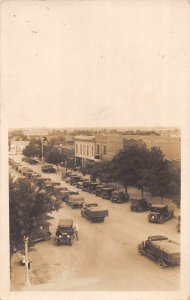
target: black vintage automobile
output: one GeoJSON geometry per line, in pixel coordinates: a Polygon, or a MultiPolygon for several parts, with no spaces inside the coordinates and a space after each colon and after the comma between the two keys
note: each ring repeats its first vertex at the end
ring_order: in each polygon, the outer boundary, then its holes
{"type": "Polygon", "coordinates": [[[73,220],[71,219],[60,219],[58,223],[58,224],[56,232],[56,241],[57,245],[61,245],[65,244],[72,245],[73,243],[74,237],[73,220]]]}
{"type": "Polygon", "coordinates": [[[45,223],[39,224],[37,228],[35,228],[35,231],[30,233],[29,238],[30,243],[35,243],[41,241],[45,241],[49,240],[51,236],[51,231],[50,233],[49,226],[50,224],[47,222],[43,222],[45,223]]]}
{"type": "Polygon", "coordinates": [[[103,188],[102,191],[101,197],[104,199],[110,200],[112,196],[112,194],[115,189],[116,188],[109,187],[105,187],[107,188],[103,188]]]}
{"type": "Polygon", "coordinates": [[[70,195],[78,195],[79,194],[78,191],[74,192],[76,191],[64,190],[60,190],[59,192],[61,200],[65,202],[65,204],[68,200],[70,195]]]}
{"type": "Polygon", "coordinates": [[[103,188],[107,187],[103,185],[98,185],[96,186],[95,195],[100,197],[102,193],[103,188]]]}
{"type": "Polygon", "coordinates": [[[45,164],[47,165],[42,166],[41,171],[45,173],[56,173],[56,169],[52,166],[54,165],[49,164],[45,164]]]}
{"type": "Polygon", "coordinates": [[[112,192],[111,201],[113,203],[121,203],[128,202],[129,200],[129,194],[124,192],[125,191],[114,191],[112,192]]]}
{"type": "Polygon", "coordinates": [[[86,190],[87,192],[91,193],[95,193],[96,188],[98,185],[98,183],[96,182],[91,182],[88,186],[86,190]]]}
{"type": "Polygon", "coordinates": [[[76,187],[80,189],[82,189],[83,185],[83,182],[90,181],[88,179],[82,178],[76,183],[76,187]]]}
{"type": "Polygon", "coordinates": [[[146,211],[150,209],[151,205],[145,198],[132,198],[131,201],[131,203],[130,207],[131,211],[140,212],[146,211]]]}
{"type": "Polygon", "coordinates": [[[92,203],[88,204],[85,204],[84,208],[81,211],[81,216],[86,218],[91,222],[103,222],[106,216],[107,218],[108,214],[108,210],[100,206],[96,203],[92,203]]]}
{"type": "Polygon", "coordinates": [[[170,209],[169,209],[167,205],[160,204],[156,204],[151,206],[151,210],[148,216],[148,219],[150,223],[163,223],[167,220],[171,219],[174,215],[174,211],[170,209]]]}
{"type": "Polygon", "coordinates": [[[87,189],[92,182],[93,181],[84,181],[83,184],[82,189],[83,191],[87,191],[87,189]]]}
{"type": "Polygon", "coordinates": [[[180,244],[171,240],[164,236],[151,236],[145,241],[141,242],[138,246],[138,253],[143,256],[146,256],[158,262],[159,267],[164,268],[170,266],[175,266],[180,265],[180,244]]]}
{"type": "Polygon", "coordinates": [[[78,181],[79,182],[81,178],[81,176],[74,175],[76,176],[72,175],[74,176],[70,176],[70,183],[69,181],[70,185],[76,185],[78,181]]]}

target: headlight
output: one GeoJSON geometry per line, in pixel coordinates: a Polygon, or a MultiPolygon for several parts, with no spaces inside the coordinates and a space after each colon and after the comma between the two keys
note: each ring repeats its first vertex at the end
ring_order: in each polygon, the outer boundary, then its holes
{"type": "Polygon", "coordinates": [[[63,236],[60,235],[57,237],[61,238],[63,236]]]}
{"type": "Polygon", "coordinates": [[[68,238],[70,238],[70,235],[67,235],[68,238]]]}
{"type": "Polygon", "coordinates": [[[153,216],[150,218],[154,219],[156,217],[153,216]]]}

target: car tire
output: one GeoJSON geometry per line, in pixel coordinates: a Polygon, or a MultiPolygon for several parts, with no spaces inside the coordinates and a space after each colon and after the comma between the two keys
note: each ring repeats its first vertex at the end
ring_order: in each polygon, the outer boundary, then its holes
{"type": "Polygon", "coordinates": [[[138,247],[138,253],[142,256],[144,256],[144,249],[143,251],[142,247],[138,247]]]}
{"type": "Polygon", "coordinates": [[[45,234],[44,240],[46,241],[50,240],[50,234],[46,235],[45,234]]]}
{"type": "Polygon", "coordinates": [[[166,262],[162,259],[158,259],[158,262],[157,262],[160,268],[166,268],[167,266],[166,262]]]}
{"type": "Polygon", "coordinates": [[[165,220],[163,216],[161,216],[160,221],[161,224],[164,224],[165,220]]]}

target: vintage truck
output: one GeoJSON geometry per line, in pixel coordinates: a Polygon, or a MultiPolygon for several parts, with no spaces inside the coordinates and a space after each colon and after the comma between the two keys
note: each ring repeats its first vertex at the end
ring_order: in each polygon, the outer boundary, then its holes
{"type": "Polygon", "coordinates": [[[70,195],[78,195],[79,194],[77,190],[76,192],[74,191],[67,190],[63,191],[65,190],[60,190],[59,192],[62,202],[63,200],[66,204],[68,200],[70,195]]]}
{"type": "Polygon", "coordinates": [[[159,235],[157,236],[151,236],[145,241],[144,241],[138,245],[138,253],[143,256],[146,256],[156,261],[157,261],[158,265],[162,268],[170,266],[175,266],[180,265],[180,244],[171,240],[164,236],[159,235]]]}
{"type": "Polygon", "coordinates": [[[72,245],[73,243],[74,237],[73,220],[71,219],[60,219],[58,223],[58,224],[56,232],[56,241],[57,245],[61,245],[65,244],[72,245]]]}
{"type": "Polygon", "coordinates": [[[173,218],[174,214],[174,211],[170,209],[169,209],[167,205],[160,204],[156,204],[151,206],[150,212],[148,216],[148,219],[150,223],[164,223],[165,221],[170,219],[173,218]]]}
{"type": "Polygon", "coordinates": [[[43,165],[41,168],[41,171],[45,173],[56,173],[56,170],[53,165],[49,164],[45,164],[47,165],[43,165]]]}
{"type": "Polygon", "coordinates": [[[102,193],[103,188],[107,187],[104,185],[98,185],[96,186],[95,195],[99,197],[100,197],[102,193]]]}
{"type": "Polygon", "coordinates": [[[99,184],[96,182],[91,182],[88,186],[86,190],[87,192],[91,193],[95,193],[96,188],[99,184]]]}
{"type": "Polygon", "coordinates": [[[70,195],[66,201],[65,201],[67,205],[68,205],[72,208],[82,208],[83,206],[84,201],[84,197],[79,195],[70,195]]]}
{"type": "Polygon", "coordinates": [[[81,178],[81,176],[76,176],[78,175],[74,176],[71,176],[70,179],[70,183],[69,181],[70,185],[76,185],[78,181],[79,182],[81,178]]]}
{"type": "Polygon", "coordinates": [[[145,198],[132,198],[131,201],[130,210],[136,212],[141,212],[146,211],[150,209],[151,205],[145,198]]]}
{"type": "Polygon", "coordinates": [[[107,188],[103,188],[102,191],[101,197],[104,199],[110,200],[112,196],[113,191],[115,191],[115,188],[109,187],[105,187],[107,188]]]}
{"type": "Polygon", "coordinates": [[[97,203],[93,203],[89,204],[85,204],[84,208],[81,211],[81,216],[87,218],[89,221],[94,222],[103,222],[106,216],[107,218],[108,214],[108,210],[100,206],[99,207],[97,203]]]}
{"type": "Polygon", "coordinates": [[[128,202],[129,200],[129,194],[123,191],[114,191],[112,192],[111,201],[113,203],[121,203],[128,202]]]}

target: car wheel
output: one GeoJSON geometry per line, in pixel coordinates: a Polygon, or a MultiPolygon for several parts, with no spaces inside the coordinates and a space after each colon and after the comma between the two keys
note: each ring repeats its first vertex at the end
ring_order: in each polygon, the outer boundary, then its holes
{"type": "Polygon", "coordinates": [[[162,225],[165,221],[164,217],[162,216],[161,215],[160,222],[162,225]]]}
{"type": "Polygon", "coordinates": [[[138,252],[142,257],[144,254],[144,249],[143,251],[142,247],[138,247],[138,252]]]}
{"type": "Polygon", "coordinates": [[[71,238],[69,245],[72,246],[73,242],[73,240],[71,238]]]}
{"type": "Polygon", "coordinates": [[[50,234],[46,235],[45,234],[44,240],[46,241],[50,240],[50,234]]]}
{"type": "Polygon", "coordinates": [[[158,264],[160,268],[163,268],[167,267],[167,266],[166,262],[162,259],[158,259],[158,264]]]}

